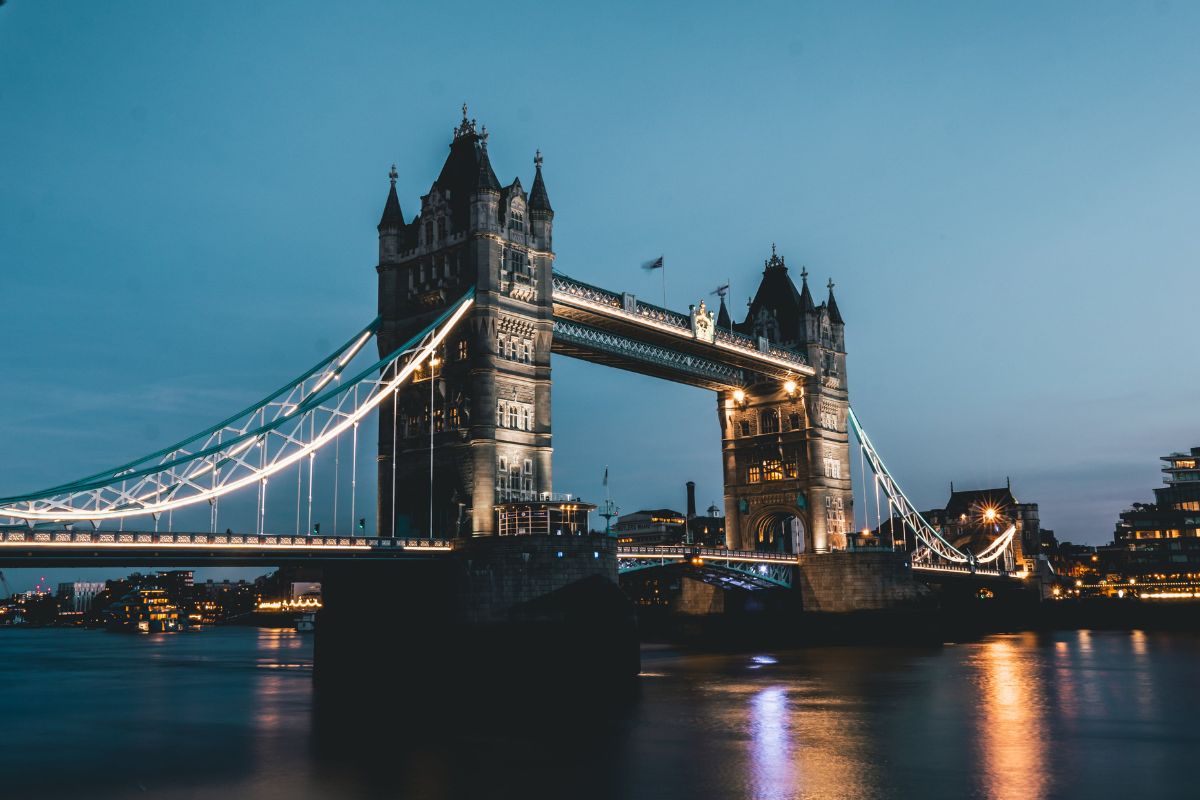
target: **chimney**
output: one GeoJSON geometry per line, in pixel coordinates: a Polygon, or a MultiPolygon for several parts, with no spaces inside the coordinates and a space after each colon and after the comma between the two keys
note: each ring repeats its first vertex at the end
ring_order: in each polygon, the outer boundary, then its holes
{"type": "Polygon", "coordinates": [[[687,505],[686,516],[688,520],[693,519],[696,515],[695,482],[691,481],[686,482],[687,496],[687,505]]]}

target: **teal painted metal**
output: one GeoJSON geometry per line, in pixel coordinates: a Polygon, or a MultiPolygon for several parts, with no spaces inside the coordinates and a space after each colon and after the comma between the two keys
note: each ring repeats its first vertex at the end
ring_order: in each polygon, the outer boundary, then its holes
{"type": "Polygon", "coordinates": [[[370,324],[361,330],[339,348],[306,372],[257,402],[204,430],[174,444],[130,462],[68,483],[43,490],[36,495],[6,498],[0,498],[0,503],[4,503],[76,490],[86,484],[102,479],[128,478],[124,473],[150,460],[159,458],[209,436],[242,418],[254,412],[290,391],[327,366],[348,350],[367,333],[376,334],[381,317],[377,316],[370,324]]]}
{"type": "MultiPolygon", "coordinates": [[[[275,430],[307,412],[319,407],[330,399],[349,391],[369,376],[377,373],[418,344],[454,314],[462,304],[475,296],[473,288],[429,325],[388,355],[352,378],[321,394],[311,396],[297,404],[292,414],[283,416],[217,444],[169,461],[156,463],[139,469],[121,470],[119,474],[108,471],[58,487],[18,496],[0,499],[0,505],[31,501],[66,494],[71,494],[111,486],[117,481],[133,480],[188,464],[228,449],[237,444],[275,430]]],[[[208,428],[205,434],[199,434],[184,440],[186,444],[215,433],[231,421],[243,418],[256,412],[283,392],[298,385],[304,379],[297,379],[256,406],[251,406],[238,415],[227,419],[223,424],[208,428]]],[[[138,465],[172,452],[171,447],[131,462],[130,466],[138,465]]],[[[311,377],[316,371],[329,364],[339,353],[335,354],[304,374],[306,378],[311,377]]],[[[373,330],[379,324],[377,320],[359,333],[355,340],[369,330],[373,330]]]]}

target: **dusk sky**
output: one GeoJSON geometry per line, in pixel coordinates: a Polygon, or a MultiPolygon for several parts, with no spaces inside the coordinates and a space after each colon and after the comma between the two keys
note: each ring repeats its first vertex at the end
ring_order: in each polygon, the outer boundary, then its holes
{"type": "MultiPolygon", "coordinates": [[[[1199,282],[1200,5],[1185,2],[995,3],[741,3],[736,17],[727,4],[606,3],[601,5],[325,3],[56,3],[12,0],[0,7],[0,261],[4,288],[0,446],[0,496],[61,483],[156,449],[220,419],[303,371],[376,315],[377,225],[395,161],[401,205],[410,219],[440,168],[463,102],[491,134],[488,150],[500,181],[530,185],[538,147],[555,216],[557,269],[587,282],[660,300],[660,279],[638,263],[664,254],[669,306],[683,310],[729,279],[739,320],[774,241],[798,280],[806,264],[819,301],[831,276],[845,320],[851,402],[904,489],[922,509],[944,505],[949,489],[1011,484],[1019,500],[1040,503],[1043,525],[1067,540],[1108,542],[1119,511],[1160,485],[1158,455],[1200,444],[1200,368],[1194,331],[1199,282]]],[[[712,393],[554,357],[555,488],[598,501],[605,464],[621,509],[683,505],[683,481],[696,480],[701,507],[721,498],[719,435],[712,393]]],[[[28,588],[32,572],[10,570],[13,588],[28,588]]],[[[362,480],[361,507],[374,508],[374,485],[362,480]]]]}

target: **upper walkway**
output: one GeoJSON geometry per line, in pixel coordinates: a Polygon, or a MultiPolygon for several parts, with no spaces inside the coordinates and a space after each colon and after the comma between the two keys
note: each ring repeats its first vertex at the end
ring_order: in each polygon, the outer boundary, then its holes
{"type": "Polygon", "coordinates": [[[753,382],[755,374],[783,381],[815,374],[803,354],[716,326],[712,313],[690,316],[641,301],[631,294],[609,291],[557,273],[553,274],[554,352],[713,390],[737,389],[753,382]]]}

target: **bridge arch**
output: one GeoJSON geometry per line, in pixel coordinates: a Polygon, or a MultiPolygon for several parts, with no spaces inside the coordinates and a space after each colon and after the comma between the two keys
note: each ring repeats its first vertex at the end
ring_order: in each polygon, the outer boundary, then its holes
{"type": "Polygon", "coordinates": [[[800,554],[812,550],[808,526],[803,514],[798,508],[779,505],[765,508],[757,512],[750,522],[750,528],[753,538],[753,549],[761,551],[794,554],[800,554]]]}

